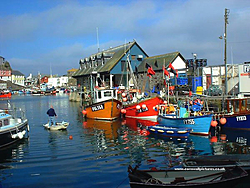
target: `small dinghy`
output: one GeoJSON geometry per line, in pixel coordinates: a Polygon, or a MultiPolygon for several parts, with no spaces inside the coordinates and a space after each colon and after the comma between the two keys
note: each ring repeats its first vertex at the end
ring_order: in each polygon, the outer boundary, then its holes
{"type": "Polygon", "coordinates": [[[47,129],[52,131],[57,130],[66,130],[69,124],[69,122],[63,122],[65,121],[61,122],[56,122],[56,125],[53,125],[49,127],[49,123],[42,125],[47,129]]]}
{"type": "Polygon", "coordinates": [[[156,135],[159,136],[174,137],[187,138],[192,130],[191,128],[182,128],[168,127],[160,124],[158,125],[152,126],[148,126],[146,129],[151,133],[156,135]]]}

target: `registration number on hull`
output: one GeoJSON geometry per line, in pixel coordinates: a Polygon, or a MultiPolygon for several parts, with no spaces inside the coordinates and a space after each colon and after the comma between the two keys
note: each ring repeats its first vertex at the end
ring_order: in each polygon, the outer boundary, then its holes
{"type": "Polygon", "coordinates": [[[183,120],[184,124],[193,124],[191,125],[195,124],[195,123],[194,119],[186,119],[188,120],[183,120]]]}
{"type": "Polygon", "coordinates": [[[104,108],[104,104],[99,104],[95,106],[92,106],[91,108],[93,112],[96,111],[103,110],[104,108]]]}

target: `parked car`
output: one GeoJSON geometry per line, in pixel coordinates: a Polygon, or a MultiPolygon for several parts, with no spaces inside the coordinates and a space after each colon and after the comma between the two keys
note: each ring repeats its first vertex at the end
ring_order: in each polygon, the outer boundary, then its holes
{"type": "Polygon", "coordinates": [[[218,86],[220,85],[210,85],[208,89],[204,91],[205,96],[206,95],[213,96],[217,96],[222,95],[222,89],[218,86]]]}

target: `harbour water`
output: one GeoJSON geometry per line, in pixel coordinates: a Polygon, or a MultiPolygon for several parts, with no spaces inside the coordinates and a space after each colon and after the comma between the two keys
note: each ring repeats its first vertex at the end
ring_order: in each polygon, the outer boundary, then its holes
{"type": "Polygon", "coordinates": [[[24,109],[29,122],[30,130],[28,138],[6,148],[0,150],[0,188],[19,187],[76,187],[93,188],[97,187],[120,188],[129,188],[129,183],[127,169],[129,164],[133,166],[138,165],[143,169],[156,168],[167,168],[180,165],[180,156],[205,155],[236,154],[250,154],[248,135],[244,132],[228,132],[224,132],[221,135],[210,137],[191,136],[187,139],[182,140],[166,138],[157,138],[150,136],[145,136],[145,132],[141,122],[135,120],[123,119],[112,122],[105,122],[83,119],[78,102],[70,102],[67,94],[52,96],[12,96],[11,101],[12,107],[20,108],[24,109]],[[46,123],[48,119],[46,112],[52,104],[58,116],[56,121],[68,121],[70,124],[67,131],[48,131],[44,129],[42,125],[46,123]]]}

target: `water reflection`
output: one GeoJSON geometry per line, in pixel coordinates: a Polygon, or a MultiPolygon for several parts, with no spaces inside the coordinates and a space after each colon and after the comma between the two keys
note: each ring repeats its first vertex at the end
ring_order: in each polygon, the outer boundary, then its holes
{"type": "Polygon", "coordinates": [[[242,130],[228,129],[222,129],[219,134],[220,135],[212,137],[212,140],[211,140],[213,148],[213,154],[215,155],[234,154],[249,154],[250,152],[250,136],[249,131],[242,130]]]}

